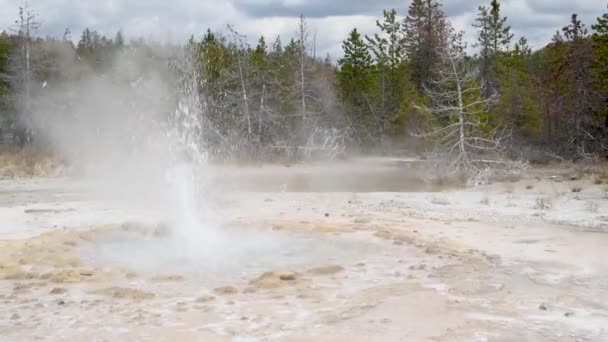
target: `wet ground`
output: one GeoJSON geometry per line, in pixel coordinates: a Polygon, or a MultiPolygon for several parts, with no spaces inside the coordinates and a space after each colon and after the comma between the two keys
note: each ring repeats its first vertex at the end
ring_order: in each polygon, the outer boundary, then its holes
{"type": "Polygon", "coordinates": [[[470,189],[438,190],[437,184],[426,185],[424,175],[413,171],[401,175],[402,163],[392,161],[367,173],[361,164],[331,168],[323,179],[323,167],[223,169],[209,194],[204,225],[189,228],[187,235],[167,227],[158,208],[126,207],[105,197],[91,197],[86,184],[71,179],[4,181],[0,184],[0,304],[0,340],[28,340],[171,341],[175,340],[236,341],[604,341],[608,340],[608,263],[604,260],[608,241],[608,201],[605,187],[592,178],[573,181],[550,170],[533,170],[521,180],[470,189]],[[399,180],[377,170],[386,170],[415,184],[404,184],[386,193],[399,180]],[[249,188],[234,190],[248,178],[249,188]],[[581,192],[571,192],[572,186],[582,187],[581,192]]]}

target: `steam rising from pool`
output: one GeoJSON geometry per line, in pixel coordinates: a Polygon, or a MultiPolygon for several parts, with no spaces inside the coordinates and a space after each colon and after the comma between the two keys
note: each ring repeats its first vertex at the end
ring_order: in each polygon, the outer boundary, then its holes
{"type": "Polygon", "coordinates": [[[201,196],[197,196],[198,185],[196,172],[202,171],[189,163],[179,163],[170,168],[169,173],[169,197],[172,203],[171,209],[170,226],[171,230],[170,237],[173,241],[174,245],[178,247],[178,252],[182,257],[190,259],[195,255],[200,255],[201,249],[208,253],[216,249],[220,239],[219,233],[211,221],[209,211],[205,205],[201,196]]]}
{"type": "Polygon", "coordinates": [[[174,147],[173,151],[174,159],[167,171],[172,215],[171,219],[172,237],[183,247],[181,251],[189,256],[200,249],[210,250],[217,241],[217,231],[211,227],[211,222],[209,213],[203,199],[206,180],[205,175],[208,158],[208,152],[204,146],[206,109],[206,103],[200,99],[198,83],[198,75],[192,57],[192,52],[187,49],[173,66],[178,91],[176,107],[169,118],[167,134],[174,147]]]}
{"type": "Polygon", "coordinates": [[[213,236],[211,218],[204,204],[208,152],[204,143],[206,131],[206,104],[199,95],[198,79],[190,51],[185,50],[172,57],[168,68],[159,67],[159,63],[150,63],[150,53],[140,53],[135,49],[125,51],[107,71],[91,70],[79,80],[62,86],[49,82],[39,97],[30,123],[38,134],[37,139],[54,148],[73,168],[74,173],[81,176],[96,201],[101,200],[116,209],[143,211],[143,217],[167,222],[171,229],[172,237],[183,244],[179,250],[190,254],[195,248],[209,247],[213,236]]]}

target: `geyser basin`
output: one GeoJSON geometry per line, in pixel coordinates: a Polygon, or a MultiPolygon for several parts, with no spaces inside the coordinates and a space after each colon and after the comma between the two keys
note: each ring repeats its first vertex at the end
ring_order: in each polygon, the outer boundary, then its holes
{"type": "Polygon", "coordinates": [[[233,281],[237,279],[246,280],[268,271],[284,270],[303,271],[311,268],[332,265],[340,265],[348,267],[357,263],[375,261],[379,264],[383,263],[382,259],[390,258],[395,262],[396,249],[385,241],[366,235],[351,234],[340,236],[316,235],[279,231],[272,231],[252,229],[231,229],[218,232],[201,231],[201,237],[192,237],[189,241],[168,237],[143,236],[130,234],[114,234],[81,249],[84,261],[89,264],[106,267],[120,267],[143,275],[180,274],[214,283],[222,283],[228,280],[233,281]]]}

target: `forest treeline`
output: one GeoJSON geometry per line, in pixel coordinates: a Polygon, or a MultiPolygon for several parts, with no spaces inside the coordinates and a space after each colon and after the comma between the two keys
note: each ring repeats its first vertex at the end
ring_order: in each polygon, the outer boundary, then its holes
{"type": "Polygon", "coordinates": [[[254,46],[232,26],[218,33],[209,30],[200,38],[192,38],[184,45],[151,43],[140,39],[126,42],[121,33],[108,37],[86,28],[75,44],[68,29],[63,37],[39,37],[37,33],[39,20],[31,8],[20,8],[16,28],[0,33],[0,141],[4,144],[22,145],[36,142],[36,134],[27,124],[29,113],[41,105],[35,100],[51,87],[66,87],[91,74],[104,75],[122,55],[135,55],[146,65],[139,70],[165,69],[175,74],[190,69],[177,67],[177,57],[187,50],[192,69],[197,71],[193,90],[199,99],[200,111],[208,124],[207,143],[220,153],[253,155],[266,151],[311,155],[320,151],[334,157],[349,150],[378,151],[406,141],[430,141],[425,146],[442,147],[442,151],[456,156],[455,165],[471,161],[471,154],[509,154],[516,157],[530,148],[551,155],[575,159],[600,156],[608,151],[608,13],[600,14],[595,23],[583,24],[575,13],[543,48],[533,51],[525,38],[514,36],[497,0],[479,7],[473,28],[477,37],[474,47],[467,47],[460,33],[452,28],[439,0],[411,0],[407,14],[386,9],[378,20],[376,33],[366,37],[354,28],[342,45],[345,54],[336,62],[328,56],[317,56],[315,40],[303,16],[292,37],[261,37],[254,46]]]}

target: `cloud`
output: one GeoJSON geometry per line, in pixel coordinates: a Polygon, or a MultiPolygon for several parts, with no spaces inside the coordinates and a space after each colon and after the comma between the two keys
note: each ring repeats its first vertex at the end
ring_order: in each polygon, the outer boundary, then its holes
{"type": "MultiPolygon", "coordinates": [[[[66,28],[70,28],[75,39],[86,26],[111,37],[120,29],[129,37],[143,37],[149,39],[164,40],[168,38],[184,41],[191,35],[200,36],[208,27],[215,31],[224,29],[226,24],[231,24],[241,33],[247,35],[251,44],[255,44],[261,34],[265,36],[271,42],[279,34],[285,43],[293,36],[297,28],[299,14],[304,14],[308,19],[311,36],[316,33],[318,55],[323,56],[329,52],[335,59],[341,56],[341,43],[352,28],[357,27],[363,34],[373,34],[375,30],[375,21],[381,17],[383,9],[395,8],[401,16],[406,14],[409,3],[403,0],[174,0],[170,2],[158,0],[30,0],[31,4],[42,20],[41,34],[61,36],[66,28]]],[[[568,24],[571,13],[576,12],[589,27],[595,22],[595,18],[607,10],[605,0],[558,1],[552,0],[502,0],[502,10],[517,37],[526,36],[533,47],[538,48],[549,42],[555,31],[568,24]]],[[[486,4],[491,0],[444,0],[444,9],[457,29],[465,30],[467,40],[471,46],[475,39],[475,31],[472,26],[479,5],[486,4]]],[[[17,0],[0,0],[0,30],[11,27],[18,14],[17,0]]]]}
{"type": "Polygon", "coordinates": [[[405,7],[403,0],[379,0],[375,1],[363,0],[335,0],[331,1],[323,0],[234,0],[235,7],[248,16],[256,18],[261,17],[275,16],[284,17],[297,17],[301,15],[311,18],[322,18],[340,16],[367,15],[375,15],[382,12],[383,9],[395,9],[404,11],[405,7]]]}

